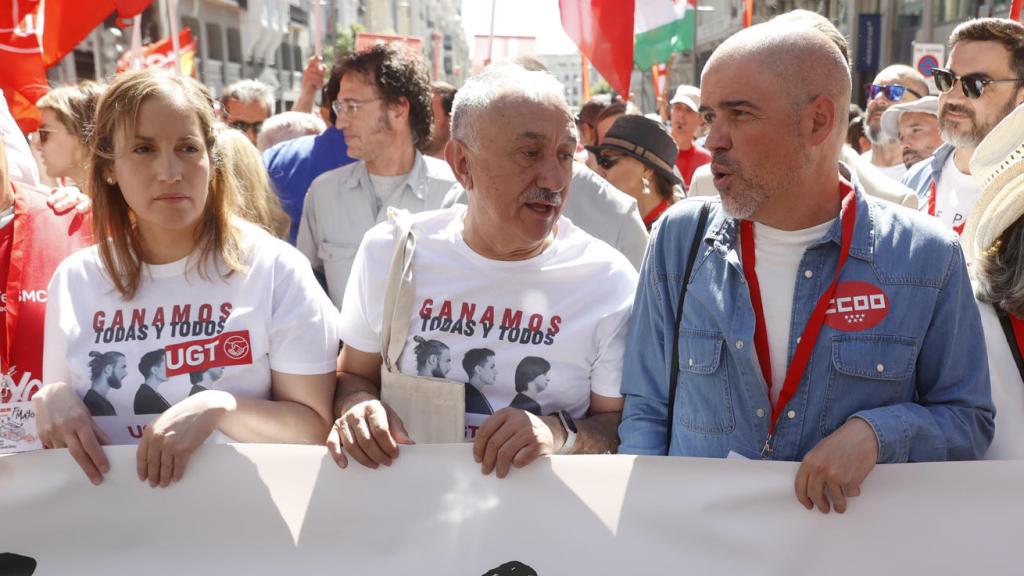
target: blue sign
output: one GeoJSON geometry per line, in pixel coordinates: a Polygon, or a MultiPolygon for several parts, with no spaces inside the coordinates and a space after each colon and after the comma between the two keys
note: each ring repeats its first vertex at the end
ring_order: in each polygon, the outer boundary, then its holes
{"type": "Polygon", "coordinates": [[[881,35],[881,14],[859,14],[856,70],[860,72],[873,72],[879,69],[881,35]]]}

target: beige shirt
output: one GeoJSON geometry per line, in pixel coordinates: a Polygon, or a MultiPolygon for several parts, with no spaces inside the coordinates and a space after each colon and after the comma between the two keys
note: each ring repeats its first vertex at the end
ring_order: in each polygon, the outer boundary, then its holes
{"type": "Polygon", "coordinates": [[[328,294],[335,305],[340,309],[356,252],[364,234],[376,224],[386,220],[387,207],[400,208],[414,213],[440,208],[446,194],[456,181],[447,163],[431,157],[424,156],[417,150],[414,164],[407,179],[384,197],[378,199],[365,163],[357,162],[324,173],[313,181],[305,198],[302,217],[297,236],[297,247],[310,261],[314,269],[324,277],[328,294]]]}

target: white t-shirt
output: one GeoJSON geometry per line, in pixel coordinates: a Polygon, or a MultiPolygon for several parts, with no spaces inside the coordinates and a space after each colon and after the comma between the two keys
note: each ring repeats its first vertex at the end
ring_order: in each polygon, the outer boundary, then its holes
{"type": "MultiPolygon", "coordinates": [[[[248,247],[247,271],[222,278],[210,261],[205,279],[186,258],[166,265],[143,265],[143,279],[133,300],[124,301],[106,275],[96,247],[78,251],[59,265],[51,282],[46,314],[43,383],[62,381],[71,383],[114,443],[136,442],[143,425],[154,419],[161,409],[179,402],[194,392],[192,378],[208,377],[200,386],[263,399],[271,397],[271,371],[304,375],[334,372],[338,349],[337,312],[317,282],[308,261],[296,249],[250,224],[241,222],[244,246],[248,247]]],[[[218,257],[221,271],[227,269],[218,257]]]]}
{"type": "MultiPolygon", "coordinates": [[[[470,372],[478,374],[478,383],[466,386],[466,439],[471,441],[488,414],[510,405],[544,416],[565,409],[578,418],[586,415],[592,393],[619,398],[625,335],[637,279],[635,268],[617,250],[583,232],[564,217],[559,220],[554,242],[540,255],[523,261],[494,261],[475,253],[461,237],[466,206],[460,206],[413,215],[416,244],[413,261],[415,295],[409,334],[397,367],[404,373],[441,376],[456,382],[470,383],[470,372]],[[421,348],[422,363],[416,358],[417,336],[428,343],[421,348]]],[[[385,221],[369,231],[358,250],[341,312],[341,336],[346,345],[365,352],[379,353],[383,303],[394,243],[394,227],[385,221]]]]}
{"type": "MultiPolygon", "coordinates": [[[[976,181],[971,175],[962,173],[956,166],[954,160],[955,154],[950,154],[944,166],[937,185],[936,207],[935,214],[943,223],[951,228],[958,228],[963,226],[981,193],[981,190],[976,181]]],[[[928,203],[926,200],[921,207],[922,211],[928,212],[928,203]]]]}
{"type": "Polygon", "coordinates": [[[998,317],[992,304],[978,302],[982,325],[985,336],[993,402],[996,410],[995,421],[995,435],[984,459],[1024,459],[1024,385],[998,317]]]}
{"type": "Polygon", "coordinates": [[[821,239],[833,224],[832,220],[810,228],[794,231],[785,231],[754,223],[755,247],[755,267],[760,288],[770,351],[772,374],[771,400],[773,405],[777,402],[783,385],[790,358],[789,348],[793,301],[797,282],[811,280],[806,275],[809,271],[800,271],[799,266],[806,250],[821,239]]]}
{"type": "Polygon", "coordinates": [[[868,150],[861,155],[861,158],[871,165],[884,175],[898,182],[899,182],[908,170],[908,169],[904,163],[900,162],[891,166],[881,166],[873,163],[873,155],[872,150],[868,150]]]}

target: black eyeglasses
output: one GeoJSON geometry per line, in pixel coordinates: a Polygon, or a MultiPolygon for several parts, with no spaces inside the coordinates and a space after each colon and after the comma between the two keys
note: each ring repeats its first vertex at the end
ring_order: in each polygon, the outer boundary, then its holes
{"type": "Polygon", "coordinates": [[[913,94],[919,98],[923,97],[923,95],[912,89],[903,85],[897,84],[893,84],[886,86],[875,84],[869,84],[866,88],[867,101],[874,100],[880,94],[884,92],[886,98],[894,102],[898,102],[902,99],[906,92],[913,94]]]}
{"type": "Polygon", "coordinates": [[[257,135],[260,131],[263,123],[263,121],[251,122],[252,123],[239,120],[230,123],[230,126],[243,132],[248,132],[251,128],[257,135]]]}
{"type": "Polygon", "coordinates": [[[958,77],[950,70],[938,68],[933,68],[932,71],[933,80],[937,88],[941,93],[945,94],[951,91],[958,80],[960,81],[962,91],[967,98],[974,99],[980,98],[987,86],[994,83],[1019,83],[1023,81],[1022,79],[991,79],[982,74],[977,73],[973,73],[958,77]]]}
{"type": "Polygon", "coordinates": [[[596,162],[602,169],[607,170],[611,169],[619,160],[621,160],[622,156],[610,156],[599,154],[596,159],[596,162]]]}

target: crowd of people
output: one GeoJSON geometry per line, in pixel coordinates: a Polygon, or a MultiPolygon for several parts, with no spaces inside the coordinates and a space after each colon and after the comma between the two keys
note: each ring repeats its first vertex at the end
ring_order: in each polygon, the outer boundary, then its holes
{"type": "MultiPolygon", "coordinates": [[[[275,115],[274,92],[254,79],[227,86],[218,99],[195,80],[157,71],[126,72],[109,80],[55,89],[39,102],[43,120],[31,148],[5,109],[0,112],[0,266],[3,372],[0,402],[32,405],[39,445],[66,450],[97,485],[110,469],[102,445],[137,442],[137,475],[155,487],[181,479],[195,450],[208,441],[324,444],[338,465],[389,466],[410,443],[469,441],[483,473],[502,477],[544,455],[605,453],[799,460],[793,491],[805,508],[844,512],[875,464],[1024,457],[1024,25],[995,17],[965,21],[952,32],[948,62],[928,79],[906,65],[887,66],[865,87],[866,111],[854,107],[847,41],[826,18],[799,10],[736,33],[717,48],[703,70],[700,88],[680,85],[666,104],[666,117],[643,113],[630,101],[598,95],[573,114],[556,79],[530,58],[492,64],[459,87],[431,81],[420,58],[391,44],[345,54],[329,69],[317,56],[309,60],[293,110],[275,115]],[[58,187],[43,185],[37,162],[58,187]]],[[[16,440],[14,451],[36,448],[31,435],[16,440]]]]}

